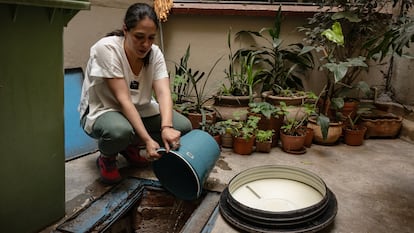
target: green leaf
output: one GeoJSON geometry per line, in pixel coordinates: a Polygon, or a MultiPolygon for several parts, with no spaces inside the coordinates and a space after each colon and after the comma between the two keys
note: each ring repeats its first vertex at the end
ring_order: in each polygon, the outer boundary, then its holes
{"type": "Polygon", "coordinates": [[[359,57],[352,58],[348,58],[346,64],[349,67],[357,67],[355,66],[364,67],[368,67],[368,66],[365,62],[366,58],[362,56],[357,56],[359,57]]]}
{"type": "Polygon", "coordinates": [[[338,97],[336,98],[332,98],[331,101],[333,105],[336,109],[340,109],[343,108],[344,104],[344,99],[342,97],[338,97]]]}
{"type": "Polygon", "coordinates": [[[331,18],[334,20],[338,20],[344,18],[351,22],[356,23],[361,21],[361,20],[355,13],[351,12],[336,12],[338,13],[334,13],[331,18]]]}
{"type": "Polygon", "coordinates": [[[329,128],[329,124],[330,122],[329,118],[322,114],[320,114],[317,118],[317,123],[321,128],[321,132],[324,140],[328,139],[327,138],[329,128]]]}
{"type": "Polygon", "coordinates": [[[343,36],[341,24],[339,22],[335,22],[332,26],[331,29],[327,29],[321,33],[321,35],[326,37],[328,40],[333,42],[339,45],[343,46],[344,44],[344,36],[343,36]]]}
{"type": "Polygon", "coordinates": [[[336,83],[342,80],[346,74],[348,70],[348,67],[342,63],[336,64],[338,63],[328,63],[322,66],[326,68],[331,72],[332,72],[334,76],[335,82],[336,83]]]}
{"type": "Polygon", "coordinates": [[[301,50],[299,54],[297,55],[302,55],[310,52],[316,48],[313,46],[304,46],[301,50]]]}
{"type": "Polygon", "coordinates": [[[359,81],[355,86],[357,88],[363,93],[366,95],[368,95],[371,91],[370,87],[367,83],[363,81],[359,81]]]}

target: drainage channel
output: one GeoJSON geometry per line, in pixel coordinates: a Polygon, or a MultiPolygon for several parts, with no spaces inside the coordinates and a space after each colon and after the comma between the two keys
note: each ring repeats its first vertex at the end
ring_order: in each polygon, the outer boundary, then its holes
{"type": "Polygon", "coordinates": [[[207,233],[217,213],[217,208],[220,197],[220,193],[210,192],[204,192],[198,200],[188,201],[180,200],[164,189],[158,181],[129,177],[86,206],[57,227],[55,232],[75,233],[84,232],[127,233],[138,232],[149,233],[170,232],[168,233],[190,232],[202,232],[207,233]]]}

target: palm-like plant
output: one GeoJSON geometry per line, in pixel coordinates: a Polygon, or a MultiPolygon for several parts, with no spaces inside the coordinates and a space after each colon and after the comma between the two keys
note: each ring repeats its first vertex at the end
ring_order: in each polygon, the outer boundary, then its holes
{"type": "Polygon", "coordinates": [[[262,81],[262,80],[258,77],[262,70],[260,68],[256,68],[258,61],[256,58],[256,54],[255,52],[251,52],[246,55],[247,56],[242,56],[241,59],[241,66],[240,79],[245,81],[243,82],[248,91],[248,94],[250,98],[250,102],[253,102],[253,89],[256,85],[262,81]]]}
{"type": "Polygon", "coordinates": [[[188,76],[190,74],[194,77],[200,75],[199,77],[200,79],[203,75],[204,77],[204,72],[200,73],[197,71],[193,73],[189,67],[188,69],[188,62],[190,55],[190,46],[189,44],[184,55],[180,58],[180,62],[178,63],[174,62],[175,64],[175,71],[174,78],[173,80],[171,90],[172,88],[172,96],[174,103],[180,104],[187,101],[184,99],[189,96],[191,91],[190,88],[190,80],[188,76]]]}
{"type": "Polygon", "coordinates": [[[183,112],[194,112],[203,113],[203,105],[213,96],[206,94],[206,86],[209,79],[214,69],[218,63],[221,59],[221,57],[217,59],[207,74],[205,76],[205,72],[201,72],[197,70],[193,72],[191,68],[187,65],[190,55],[190,45],[188,45],[185,54],[181,58],[179,64],[176,64],[176,72],[175,77],[173,83],[173,98],[175,101],[177,109],[178,108],[183,112]]]}
{"type": "MultiPolygon", "coordinates": [[[[397,17],[394,17],[396,20],[389,25],[387,30],[383,34],[377,35],[370,40],[364,44],[365,48],[369,51],[368,57],[376,59],[382,60],[388,55],[390,51],[394,52],[400,56],[407,56],[404,52],[404,48],[408,48],[413,41],[414,43],[414,19],[410,16],[409,11],[412,9],[413,5],[411,1],[399,0],[393,0],[393,6],[394,8],[398,6],[400,7],[397,17]]],[[[413,55],[407,55],[410,57],[413,55]]]]}
{"type": "Polygon", "coordinates": [[[273,27],[267,28],[263,28],[259,31],[248,31],[244,30],[240,31],[236,34],[236,39],[241,39],[249,36],[258,39],[264,43],[264,46],[252,45],[249,49],[243,48],[237,51],[236,54],[246,54],[254,52],[259,60],[258,63],[261,63],[264,69],[262,70],[260,75],[264,80],[263,90],[273,90],[274,94],[279,94],[283,90],[290,89],[303,90],[303,85],[301,80],[296,73],[313,68],[313,58],[310,52],[314,47],[306,46],[300,43],[292,44],[284,48],[281,32],[282,16],[281,7],[279,7],[274,23],[273,27]]]}
{"type": "Polygon", "coordinates": [[[262,81],[261,77],[258,75],[261,73],[260,66],[257,55],[258,54],[253,51],[242,53],[237,52],[233,54],[231,43],[231,30],[229,30],[227,37],[227,43],[229,50],[228,58],[229,62],[228,68],[225,70],[226,78],[229,82],[229,87],[223,84],[220,89],[219,94],[223,95],[244,96],[250,96],[250,101],[252,101],[253,95],[253,90],[254,86],[262,81]]]}

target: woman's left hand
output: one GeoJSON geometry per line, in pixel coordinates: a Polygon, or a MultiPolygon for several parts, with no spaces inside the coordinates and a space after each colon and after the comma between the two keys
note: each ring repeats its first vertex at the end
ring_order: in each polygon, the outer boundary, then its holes
{"type": "Polygon", "coordinates": [[[180,140],[181,132],[171,127],[166,127],[161,130],[161,136],[167,153],[171,150],[177,150],[180,146],[180,140]]]}

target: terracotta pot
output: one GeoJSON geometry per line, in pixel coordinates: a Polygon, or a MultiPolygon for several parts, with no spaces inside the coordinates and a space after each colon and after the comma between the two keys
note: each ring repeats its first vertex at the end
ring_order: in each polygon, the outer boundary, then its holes
{"type": "Polygon", "coordinates": [[[226,134],[221,135],[221,143],[222,147],[228,148],[232,148],[233,146],[233,138],[232,134],[228,133],[224,133],[226,134]]]}
{"type": "Polygon", "coordinates": [[[321,112],[325,115],[330,118],[334,118],[336,116],[336,112],[331,107],[331,101],[328,97],[328,99],[326,99],[323,97],[322,97],[318,99],[317,106],[318,109],[323,109],[327,112],[321,112]]]}
{"type": "Polygon", "coordinates": [[[305,133],[302,134],[304,135],[294,136],[285,134],[281,129],[280,134],[280,138],[282,146],[282,149],[286,152],[290,153],[294,153],[305,150],[304,144],[305,142],[305,133]]]}
{"type": "Polygon", "coordinates": [[[288,97],[278,96],[271,94],[274,92],[270,91],[266,91],[262,93],[262,96],[265,100],[267,102],[277,106],[278,105],[280,105],[280,102],[284,102],[287,104],[285,105],[297,106],[303,104],[307,96],[306,95],[302,96],[294,97],[288,97]]]}
{"type": "Polygon", "coordinates": [[[345,129],[344,134],[344,140],[345,144],[352,146],[359,146],[363,144],[364,138],[367,128],[364,126],[358,126],[354,129],[348,128],[345,129]]]}
{"type": "MultiPolygon", "coordinates": [[[[239,115],[239,119],[236,119],[234,115],[235,112],[240,112],[247,111],[249,108],[248,104],[250,103],[250,97],[248,96],[227,96],[223,95],[223,96],[219,95],[221,96],[215,96],[214,99],[214,105],[213,103],[214,108],[218,114],[218,117],[223,120],[231,119],[236,120],[246,120],[246,115],[248,114],[243,114],[239,115]]],[[[253,98],[257,98],[258,94],[253,94],[253,98]]]]}
{"type": "Polygon", "coordinates": [[[388,113],[386,114],[371,115],[361,116],[361,125],[367,127],[367,130],[365,136],[366,138],[375,137],[380,137],[393,138],[397,137],[399,133],[402,126],[403,117],[388,113]]]}
{"type": "Polygon", "coordinates": [[[342,134],[343,126],[342,128],[343,123],[341,122],[331,122],[329,125],[327,138],[323,139],[321,128],[316,122],[315,118],[312,117],[308,119],[308,123],[307,127],[313,129],[314,133],[313,142],[324,145],[332,145],[336,143],[342,135],[342,134]]]}
{"type": "Polygon", "coordinates": [[[261,114],[252,113],[248,113],[247,116],[252,115],[257,116],[261,118],[259,122],[258,123],[258,129],[263,130],[274,130],[274,133],[272,137],[272,147],[276,147],[278,145],[279,137],[279,132],[283,122],[283,116],[275,117],[273,116],[269,119],[264,116],[261,114]]]}
{"type": "MultiPolygon", "coordinates": [[[[200,128],[200,124],[202,121],[202,114],[200,113],[195,112],[191,112],[187,114],[186,113],[187,118],[191,121],[192,127],[194,129],[198,129],[200,128]]],[[[205,110],[206,114],[206,120],[211,122],[214,123],[216,122],[217,114],[215,111],[205,110]]]]}
{"type": "Polygon", "coordinates": [[[272,141],[262,142],[256,141],[256,151],[261,152],[269,153],[271,151],[272,147],[272,141]]]}
{"type": "Polygon", "coordinates": [[[222,142],[221,144],[221,135],[217,134],[219,135],[213,135],[213,137],[219,146],[221,146],[222,142]]]}
{"type": "Polygon", "coordinates": [[[355,99],[352,99],[345,102],[343,107],[341,110],[342,115],[346,118],[348,118],[349,115],[352,118],[350,119],[355,119],[358,109],[360,101],[359,103],[359,101],[355,99]]]}
{"type": "Polygon", "coordinates": [[[272,147],[277,147],[278,145],[279,140],[280,136],[280,130],[284,120],[285,119],[281,116],[278,117],[280,118],[273,118],[272,123],[272,128],[274,131],[274,133],[272,139],[272,147]]]}
{"type": "MultiPolygon", "coordinates": [[[[244,107],[248,107],[248,105],[250,101],[250,96],[229,96],[222,95],[218,96],[215,96],[214,99],[214,105],[217,106],[229,106],[244,107]]],[[[253,94],[253,98],[257,98],[257,94],[253,94]]]]}
{"type": "Polygon", "coordinates": [[[305,143],[304,145],[309,148],[311,147],[314,135],[313,129],[308,127],[306,127],[305,143]]]}
{"type": "Polygon", "coordinates": [[[240,137],[234,137],[233,140],[233,151],[238,154],[243,155],[248,155],[252,154],[253,150],[253,147],[255,142],[255,138],[253,137],[247,140],[240,137]]]}
{"type": "Polygon", "coordinates": [[[287,115],[285,116],[285,120],[289,120],[292,119],[300,121],[304,117],[306,117],[306,109],[304,107],[300,106],[288,106],[286,110],[287,111],[287,115]]]}

